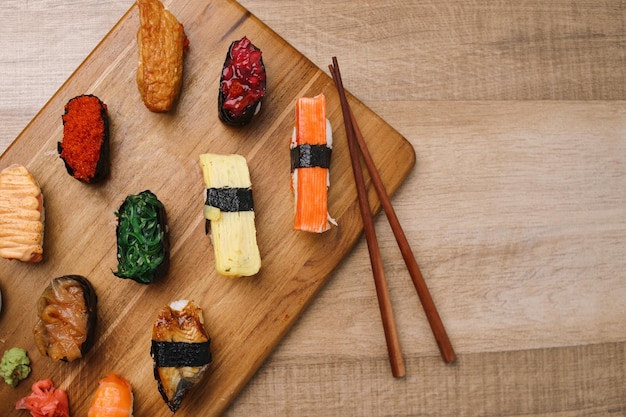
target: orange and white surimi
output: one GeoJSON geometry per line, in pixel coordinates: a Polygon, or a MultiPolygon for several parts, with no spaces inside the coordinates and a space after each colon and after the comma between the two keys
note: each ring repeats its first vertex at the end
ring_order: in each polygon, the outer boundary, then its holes
{"type": "Polygon", "coordinates": [[[296,121],[290,144],[290,148],[292,155],[292,187],[295,203],[294,230],[321,233],[330,229],[332,223],[336,225],[335,220],[328,214],[328,197],[330,152],[332,148],[332,129],[329,121],[326,116],[326,99],[322,93],[314,97],[301,97],[296,102],[296,121]],[[326,161],[320,164],[319,160],[326,161]]]}

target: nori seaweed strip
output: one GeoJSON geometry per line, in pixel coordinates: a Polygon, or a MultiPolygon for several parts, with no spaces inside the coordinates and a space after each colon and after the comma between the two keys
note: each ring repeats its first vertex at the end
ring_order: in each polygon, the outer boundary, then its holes
{"type": "Polygon", "coordinates": [[[207,197],[205,205],[215,207],[222,211],[227,212],[250,211],[254,211],[253,202],[252,191],[250,187],[245,188],[231,187],[226,187],[222,188],[207,188],[207,197]]]}
{"type": "Polygon", "coordinates": [[[146,190],[136,195],[128,195],[116,214],[118,218],[118,223],[116,227],[117,245],[118,272],[112,273],[119,278],[129,278],[141,284],[150,284],[166,274],[169,268],[169,243],[166,213],[164,206],[150,190],[146,190]]]}
{"type": "Polygon", "coordinates": [[[291,172],[298,168],[319,167],[328,169],[330,166],[330,162],[332,153],[332,149],[325,144],[312,145],[310,144],[301,144],[290,149],[291,159],[291,172]]]}
{"type": "Polygon", "coordinates": [[[155,363],[155,367],[198,367],[210,364],[212,360],[212,355],[210,349],[210,340],[205,342],[197,343],[158,341],[152,340],[151,355],[155,363]]]}
{"type": "MultiPolygon", "coordinates": [[[[100,116],[104,126],[103,139],[99,151],[99,158],[96,165],[93,177],[88,180],[74,177],[74,168],[63,158],[64,165],[69,175],[85,183],[94,183],[106,179],[110,173],[110,135],[108,111],[106,106],[97,96],[90,94],[86,94],[84,95],[75,97],[69,100],[65,107],[64,115],[68,115],[69,104],[74,100],[84,97],[93,97],[98,100],[100,107],[100,116]]],[[[62,141],[57,143],[57,150],[59,155],[61,155],[63,151],[63,144],[62,141]]],[[[66,123],[62,117],[63,125],[66,123]]]]}

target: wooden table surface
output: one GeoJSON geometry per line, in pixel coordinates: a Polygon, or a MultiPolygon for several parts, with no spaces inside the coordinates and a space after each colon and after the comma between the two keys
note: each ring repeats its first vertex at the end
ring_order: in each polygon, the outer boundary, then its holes
{"type": "MultiPolygon", "coordinates": [[[[332,56],[338,56],[346,88],[408,139],[418,155],[416,167],[392,200],[459,358],[455,365],[444,365],[385,217],[379,214],[376,223],[407,369],[405,379],[391,377],[365,240],[361,239],[305,313],[231,406],[225,415],[292,416],[626,416],[626,61],[626,4],[623,0],[517,1],[482,2],[454,0],[428,1],[243,0],[239,2],[320,67],[326,70],[332,56]]],[[[0,152],[6,148],[133,3],[128,0],[75,1],[71,2],[4,0],[0,20],[0,152]]],[[[0,285],[11,281],[0,272],[0,285]]]]}

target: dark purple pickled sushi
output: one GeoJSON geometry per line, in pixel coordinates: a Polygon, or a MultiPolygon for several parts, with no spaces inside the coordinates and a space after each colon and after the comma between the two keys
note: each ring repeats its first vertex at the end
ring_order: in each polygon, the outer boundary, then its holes
{"type": "Polygon", "coordinates": [[[254,115],[258,113],[261,107],[261,102],[266,93],[266,73],[261,50],[252,44],[245,35],[242,39],[232,42],[225,60],[220,80],[220,87],[218,97],[218,113],[220,120],[226,124],[236,126],[241,126],[250,122],[254,115]]]}

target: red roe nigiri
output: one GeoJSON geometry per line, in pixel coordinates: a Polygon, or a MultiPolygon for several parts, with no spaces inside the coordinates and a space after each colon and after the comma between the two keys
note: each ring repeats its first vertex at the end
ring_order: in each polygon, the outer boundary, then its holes
{"type": "Polygon", "coordinates": [[[57,144],[58,153],[65,165],[67,172],[73,177],[84,183],[93,183],[104,179],[109,175],[110,167],[110,140],[108,110],[106,105],[96,96],[88,94],[72,98],[65,106],[65,111],[62,117],[63,127],[63,140],[57,144]]]}
{"type": "Polygon", "coordinates": [[[111,372],[107,377],[99,381],[99,385],[97,389],[92,403],[88,413],[88,417],[132,417],[133,409],[133,398],[132,387],[128,381],[115,373],[111,372]]]}

